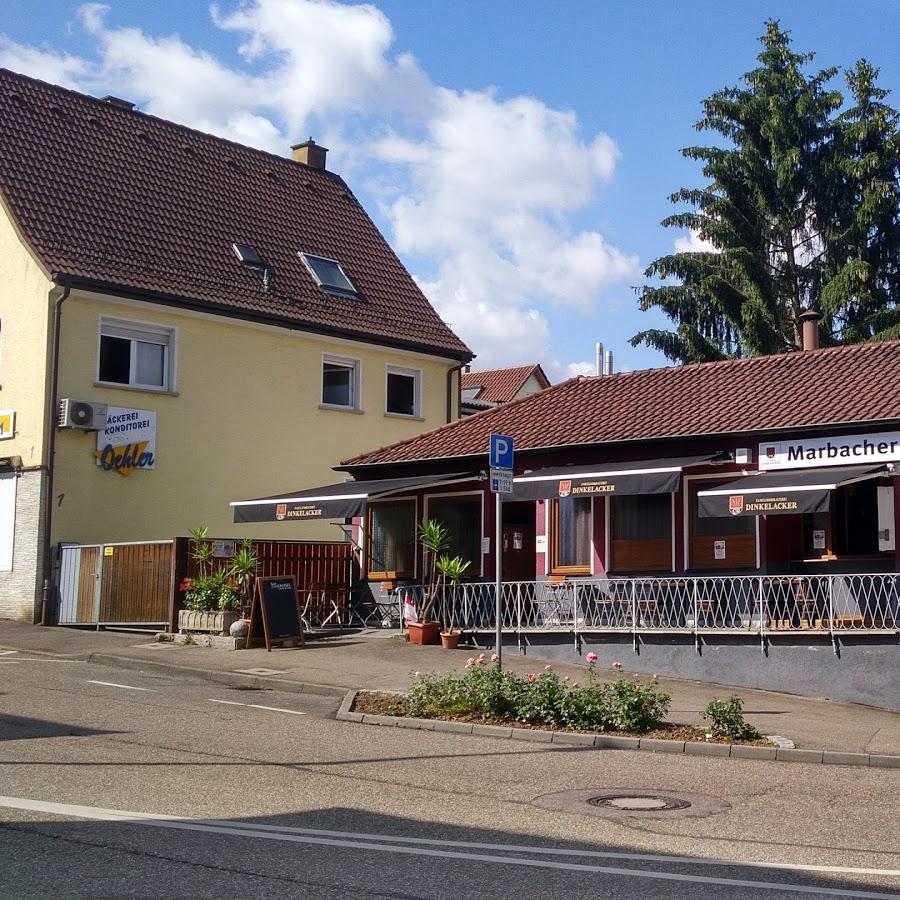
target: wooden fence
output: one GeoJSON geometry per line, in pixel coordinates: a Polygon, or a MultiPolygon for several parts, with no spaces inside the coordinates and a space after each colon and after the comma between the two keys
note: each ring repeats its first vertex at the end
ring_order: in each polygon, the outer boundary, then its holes
{"type": "MultiPolygon", "coordinates": [[[[180,587],[184,578],[197,574],[197,565],[191,556],[191,540],[186,537],[173,540],[124,544],[67,545],[59,548],[57,576],[58,592],[57,622],[62,625],[115,625],[177,628],[178,611],[183,608],[184,594],[180,587]]],[[[349,604],[349,590],[354,573],[352,550],[350,543],[324,542],[252,541],[259,560],[258,577],[293,575],[307,607],[307,620],[313,624],[346,619],[346,615],[334,616],[334,599],[345,612],[349,604]]],[[[220,568],[230,565],[230,550],[237,542],[215,540],[214,545],[223,555],[216,558],[214,566],[220,568]]]]}
{"type": "MultiPolygon", "coordinates": [[[[330,601],[337,592],[341,594],[340,605],[346,608],[349,604],[349,590],[354,576],[352,546],[345,542],[312,542],[264,541],[250,541],[259,560],[256,575],[260,577],[293,575],[302,596],[312,591],[329,591],[328,598],[314,599],[308,610],[308,621],[317,624],[325,620],[334,610],[330,601]]],[[[171,631],[177,630],[178,611],[183,608],[184,594],[179,587],[184,577],[194,577],[198,572],[198,564],[192,557],[192,539],[178,537],[175,541],[175,586],[169,618],[171,631]]],[[[209,538],[214,547],[224,553],[239,542],[209,538]]],[[[214,559],[213,568],[228,567],[231,557],[226,553],[214,559]]]]}

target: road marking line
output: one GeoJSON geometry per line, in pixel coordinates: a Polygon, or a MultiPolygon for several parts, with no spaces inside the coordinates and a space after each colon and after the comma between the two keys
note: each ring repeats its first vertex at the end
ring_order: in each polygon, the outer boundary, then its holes
{"type": "Polygon", "coordinates": [[[151,689],[116,683],[94,680],[90,680],[86,683],[131,690],[149,692],[153,692],[151,689]]]}
{"type": "Polygon", "coordinates": [[[0,659],[0,664],[18,664],[23,661],[22,660],[0,659]]]}
{"type": "Polygon", "coordinates": [[[297,715],[305,715],[305,712],[282,708],[278,708],[255,704],[248,704],[250,707],[263,710],[274,711],[297,715]]]}
{"type": "Polygon", "coordinates": [[[247,708],[252,708],[271,711],[281,712],[296,715],[307,715],[303,712],[284,708],[279,708],[255,704],[244,703],[233,701],[209,698],[209,702],[217,703],[221,704],[239,706],[247,708]]]}
{"type": "MultiPolygon", "coordinates": [[[[842,888],[831,888],[785,882],[770,882],[747,879],[684,874],[680,873],[560,862],[482,853],[468,853],[360,840],[352,833],[345,833],[348,840],[287,832],[275,826],[262,827],[218,820],[195,820],[160,814],[143,813],[19,798],[0,796],[0,807],[93,820],[253,838],[257,839],[452,859],[460,859],[546,869],[643,878],[658,880],[739,887],[871,900],[896,900],[898,894],[842,888]]],[[[705,864],[711,867],[722,866],[753,867],[754,863],[727,860],[648,856],[647,861],[687,862],[705,864]]],[[[840,871],[874,874],[886,876],[900,874],[889,870],[846,869],[840,871]]],[[[541,853],[552,853],[556,848],[532,848],[541,853]]],[[[508,844],[511,849],[521,851],[529,848],[508,844]]],[[[779,869],[803,868],[787,864],[779,869]]],[[[606,855],[597,851],[596,856],[606,855]]]]}
{"type": "Polygon", "coordinates": [[[18,653],[18,651],[16,650],[0,650],[0,656],[5,656],[12,655],[18,653]]]}

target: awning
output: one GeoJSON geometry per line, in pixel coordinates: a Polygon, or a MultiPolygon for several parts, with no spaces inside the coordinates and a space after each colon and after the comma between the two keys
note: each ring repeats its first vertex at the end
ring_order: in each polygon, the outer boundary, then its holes
{"type": "Polygon", "coordinates": [[[831,492],[839,486],[888,475],[885,466],[861,466],[769,472],[752,475],[698,493],[699,517],[719,517],[770,514],[790,514],[828,512],[831,492]]]}
{"type": "Polygon", "coordinates": [[[364,511],[368,500],[392,495],[405,490],[412,490],[434,484],[474,479],[476,475],[456,474],[445,474],[367,481],[350,481],[280,494],[268,497],[232,502],[234,523],[250,523],[284,521],[297,521],[347,518],[361,515],[364,511]]]}
{"type": "Polygon", "coordinates": [[[721,457],[721,453],[699,456],[618,463],[547,468],[514,477],[514,493],[507,500],[535,500],[583,496],[624,495],[670,493],[678,489],[683,468],[706,464],[721,457]]]}

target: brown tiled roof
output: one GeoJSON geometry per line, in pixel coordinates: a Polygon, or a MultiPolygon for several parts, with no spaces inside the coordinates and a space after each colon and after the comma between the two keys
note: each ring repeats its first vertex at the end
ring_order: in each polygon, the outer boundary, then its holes
{"type": "Polygon", "coordinates": [[[200,308],[432,352],[466,360],[472,356],[467,347],[438,316],[340,176],[0,69],[0,191],[24,236],[49,273],[73,278],[79,284],[172,300],[200,308]],[[304,251],[337,259],[357,286],[362,299],[336,297],[321,291],[297,255],[304,251]],[[272,287],[264,294],[260,273],[241,266],[231,248],[232,241],[251,245],[275,270],[272,287]]]}
{"type": "Polygon", "coordinates": [[[462,389],[482,388],[473,399],[481,403],[505,403],[513,399],[533,373],[545,388],[550,385],[540,365],[532,364],[517,367],[465,372],[462,377],[462,389]]]}
{"type": "Polygon", "coordinates": [[[348,467],[384,463],[485,454],[490,432],[513,435],[517,451],[550,447],[636,441],[650,439],[789,430],[793,428],[882,421],[900,421],[900,340],[736,360],[629,372],[607,376],[575,378],[536,393],[345,461],[348,467]]]}

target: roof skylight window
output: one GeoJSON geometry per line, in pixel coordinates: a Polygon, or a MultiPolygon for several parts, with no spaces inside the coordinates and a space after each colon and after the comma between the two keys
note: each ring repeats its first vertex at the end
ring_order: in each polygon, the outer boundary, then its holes
{"type": "Polygon", "coordinates": [[[236,242],[232,244],[232,248],[240,263],[249,267],[262,268],[266,268],[266,263],[253,247],[249,245],[236,242]]]}
{"type": "Polygon", "coordinates": [[[319,286],[328,291],[351,296],[357,296],[358,292],[338,261],[304,252],[300,252],[300,257],[319,286]]]}

